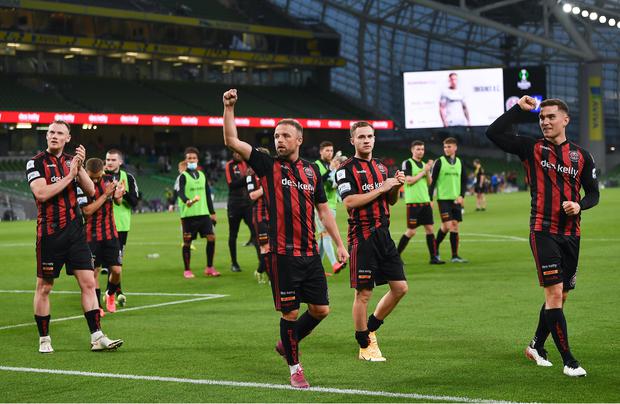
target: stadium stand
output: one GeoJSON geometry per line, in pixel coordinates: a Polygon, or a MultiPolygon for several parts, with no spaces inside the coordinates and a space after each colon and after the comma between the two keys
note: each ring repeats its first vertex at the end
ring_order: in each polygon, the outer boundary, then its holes
{"type": "MultiPolygon", "coordinates": [[[[221,101],[219,96],[231,85],[207,83],[150,80],[138,81],[82,76],[78,77],[58,76],[33,76],[28,80],[33,86],[42,89],[40,93],[19,83],[25,79],[20,79],[16,76],[1,76],[0,85],[10,90],[0,92],[0,102],[3,110],[30,110],[75,112],[90,111],[117,113],[192,114],[217,115],[221,113],[221,101]]],[[[358,108],[341,96],[311,87],[261,86],[236,86],[244,100],[238,111],[239,116],[285,116],[346,119],[379,118],[376,114],[358,108]]]]}

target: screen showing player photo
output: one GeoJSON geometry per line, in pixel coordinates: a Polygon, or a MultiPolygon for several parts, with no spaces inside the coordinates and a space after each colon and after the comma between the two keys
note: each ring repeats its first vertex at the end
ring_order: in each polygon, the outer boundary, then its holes
{"type": "Polygon", "coordinates": [[[487,126],[504,112],[503,85],[504,86],[502,68],[492,68],[488,69],[452,70],[417,72],[407,72],[403,74],[404,84],[405,125],[407,129],[464,126],[487,126]]]}

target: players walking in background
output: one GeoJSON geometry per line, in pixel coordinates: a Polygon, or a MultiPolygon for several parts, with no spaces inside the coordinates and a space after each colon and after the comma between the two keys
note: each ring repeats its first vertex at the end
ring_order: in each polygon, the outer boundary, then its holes
{"type": "Polygon", "coordinates": [[[303,129],[297,121],[290,119],[281,120],[276,126],[274,136],[277,159],[260,152],[247,143],[239,140],[234,119],[234,108],[237,101],[237,90],[231,89],[223,94],[224,110],[224,143],[248,162],[254,171],[261,179],[266,198],[269,220],[269,240],[270,248],[268,268],[276,311],[281,311],[280,330],[281,339],[276,346],[276,351],[285,358],[289,368],[291,386],[298,388],[309,387],[299,360],[299,342],[308,335],[330,313],[326,278],[315,240],[315,207],[328,232],[337,245],[337,257],[342,262],[349,258],[341,239],[336,224],[328,205],[320,175],[317,166],[299,158],[299,150],[303,140],[303,129]],[[298,318],[301,302],[307,303],[309,309],[298,318]]]}
{"type": "Polygon", "coordinates": [[[254,230],[251,221],[251,201],[248,195],[246,177],[247,179],[247,165],[238,153],[233,153],[232,160],[228,161],[225,168],[226,180],[229,188],[229,192],[227,206],[229,229],[228,243],[231,260],[231,272],[241,272],[237,257],[237,237],[242,219],[250,229],[251,239],[255,240],[254,230]]]}
{"type": "MultiPolygon", "coordinates": [[[[102,265],[109,269],[105,298],[107,311],[112,313],[116,311],[115,293],[121,281],[122,261],[122,253],[113,215],[113,200],[117,203],[121,202],[124,192],[124,183],[115,181],[110,175],[104,175],[104,162],[97,158],[92,158],[86,161],[86,171],[95,186],[95,193],[91,198],[85,195],[78,197],[78,202],[86,219],[86,237],[93,259],[95,270],[96,293],[98,302],[101,307],[99,280],[99,275],[102,265]]],[[[104,313],[102,309],[100,315],[104,313]]]]}
{"type": "Polygon", "coordinates": [[[187,169],[179,175],[176,185],[179,199],[179,210],[181,218],[183,238],[182,255],[184,266],[184,278],[195,278],[190,266],[192,241],[196,239],[198,232],[202,238],[207,238],[206,250],[207,264],[204,272],[205,276],[217,277],[221,275],[213,266],[215,247],[215,236],[212,223],[217,219],[210,195],[210,190],[207,178],[203,172],[198,170],[199,150],[193,147],[187,147],[184,152],[187,169]]]}
{"type": "Polygon", "coordinates": [[[429,195],[432,200],[435,189],[437,189],[437,197],[442,223],[436,238],[437,250],[439,256],[439,246],[449,232],[452,257],[450,262],[457,263],[464,263],[468,261],[458,256],[459,240],[459,224],[462,220],[462,212],[467,183],[467,177],[461,161],[456,155],[457,147],[457,142],[455,138],[450,137],[443,140],[443,147],[444,155],[435,161],[432,170],[432,180],[429,189],[429,195]]]}
{"type": "MultiPolygon", "coordinates": [[[[336,212],[338,197],[335,181],[335,171],[337,162],[333,160],[334,155],[333,144],[328,141],[323,141],[319,146],[320,159],[316,160],[315,163],[319,169],[328,202],[328,205],[334,218],[336,218],[336,212]]],[[[347,264],[337,260],[333,247],[331,238],[317,215],[316,229],[319,235],[318,243],[321,260],[327,254],[333,273],[336,274],[342,270],[347,264]]]]}
{"type": "Polygon", "coordinates": [[[474,191],[476,195],[476,211],[486,211],[486,203],[485,192],[487,180],[485,171],[481,164],[480,159],[476,159],[473,161],[474,169],[474,191]]]}
{"type": "Polygon", "coordinates": [[[39,353],[53,353],[49,332],[50,314],[50,302],[49,295],[52,290],[55,278],[59,277],[62,267],[66,266],[67,274],[75,276],[81,291],[82,308],[91,334],[91,350],[96,351],[114,349],[122,346],[123,340],[111,340],[102,333],[100,323],[100,312],[95,292],[95,282],[91,255],[84,232],[84,227],[78,204],[78,188],[87,196],[94,196],[95,190],[94,184],[82,166],[86,156],[86,150],[80,144],[74,157],[64,152],[65,145],[71,140],[70,127],[65,121],[55,121],[50,124],[46,135],[47,149],[33,157],[26,165],[26,175],[38,209],[36,246],[37,262],[37,280],[34,301],[34,315],[39,333],[39,353]]]}
{"type": "Polygon", "coordinates": [[[536,108],[536,99],[524,95],[517,104],[497,119],[487,130],[486,134],[496,145],[506,152],[517,155],[523,163],[531,194],[530,244],[536,265],[540,285],[544,287],[545,301],[539,312],[538,323],[534,338],[526,348],[525,355],[540,366],[552,366],[544,346],[547,336],[551,334],[564,363],[563,373],[569,376],[585,376],[586,372],[571,353],[566,319],[563,310],[569,291],[575,288],[580,244],[580,212],[596,205],[600,199],[595,165],[592,156],[581,147],[567,140],[566,128],[570,121],[568,106],[560,99],[548,99],[540,103],[539,122],[543,135],[542,139],[518,136],[513,132],[513,127],[519,120],[519,116],[536,108]],[[586,194],[581,198],[580,193],[582,186],[586,194]]]}
{"type": "MultiPolygon", "coordinates": [[[[112,180],[123,183],[124,193],[121,203],[114,203],[114,218],[123,255],[125,257],[125,248],[131,226],[131,219],[132,209],[136,208],[139,198],[138,186],[134,176],[121,168],[124,162],[124,158],[122,152],[116,149],[110,149],[106,154],[106,174],[111,175],[112,180]]],[[[126,296],[122,293],[121,284],[119,283],[116,293],[118,302],[121,307],[126,304],[126,296]]]]}
{"type": "MultiPolygon", "coordinates": [[[[247,184],[247,188],[250,199],[253,201],[252,208],[252,223],[254,227],[254,231],[256,236],[256,246],[259,265],[254,275],[259,284],[267,283],[266,262],[269,249],[268,220],[269,220],[265,194],[261,179],[257,176],[250,167],[248,170],[247,184]]],[[[255,149],[270,156],[269,150],[265,148],[259,147],[255,149]]]]}
{"type": "Polygon", "coordinates": [[[428,187],[431,182],[431,169],[433,165],[433,159],[423,163],[425,148],[423,141],[418,140],[411,143],[411,149],[412,157],[402,162],[402,170],[405,175],[405,185],[404,185],[407,214],[407,229],[405,233],[401,238],[398,245],[398,251],[401,255],[411,238],[415,235],[417,227],[423,225],[426,235],[426,242],[430,257],[430,264],[442,264],[446,263],[438,258],[437,246],[434,234],[432,205],[428,187]]]}
{"type": "Polygon", "coordinates": [[[355,149],[355,156],[343,163],[336,174],[339,194],[349,213],[348,241],[350,256],[350,287],[356,289],[353,307],[353,317],[355,329],[355,337],[360,347],[358,359],[370,361],[385,361],[377,343],[376,332],[408,290],[402,261],[389,231],[389,205],[394,205],[398,200],[400,188],[405,181],[405,174],[398,170],[393,177],[388,177],[388,168],[372,156],[375,140],[374,129],[368,122],[360,121],[350,126],[351,142],[355,149]],[[375,286],[381,285],[389,283],[389,290],[380,300],[373,313],[367,318],[367,307],[375,286]]]}

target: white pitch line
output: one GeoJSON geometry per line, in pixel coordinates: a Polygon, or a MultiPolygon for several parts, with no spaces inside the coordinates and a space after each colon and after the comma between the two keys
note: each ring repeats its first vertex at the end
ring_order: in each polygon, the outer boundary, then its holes
{"type": "MultiPolygon", "coordinates": [[[[227,295],[202,294],[190,293],[176,293],[154,292],[129,292],[123,294],[133,296],[167,296],[190,297],[222,297],[227,295]]],[[[0,290],[0,293],[30,294],[34,294],[34,290],[0,290]]],[[[62,291],[52,290],[51,294],[81,294],[81,291],[62,291]]]]}
{"type": "Polygon", "coordinates": [[[20,367],[0,366],[0,371],[52,374],[104,378],[150,381],[222,386],[282,390],[290,390],[302,392],[315,392],[348,395],[383,397],[414,399],[428,401],[455,402],[478,403],[510,403],[512,402],[453,396],[442,396],[413,393],[402,393],[383,391],[362,390],[356,389],[345,389],[321,387],[311,387],[307,389],[295,389],[289,385],[249,382],[239,382],[222,380],[202,379],[195,379],[170,377],[106,373],[51,369],[30,368],[20,367]]]}
{"type": "Polygon", "coordinates": [[[460,233],[461,236],[475,236],[484,237],[495,238],[511,240],[518,241],[528,241],[528,239],[527,238],[514,236],[495,234],[479,233],[460,233]]]}
{"type": "MultiPolygon", "coordinates": [[[[163,303],[127,308],[117,311],[114,315],[121,313],[132,311],[141,310],[160,307],[187,303],[220,298],[228,295],[208,295],[210,296],[196,298],[163,303]]],[[[0,327],[0,331],[3,330],[36,325],[36,322],[28,322],[30,323],[25,323],[0,327]]],[[[53,319],[49,322],[55,323],[58,322],[71,320],[84,318],[83,314],[82,315],[75,316],[53,319]]]]}

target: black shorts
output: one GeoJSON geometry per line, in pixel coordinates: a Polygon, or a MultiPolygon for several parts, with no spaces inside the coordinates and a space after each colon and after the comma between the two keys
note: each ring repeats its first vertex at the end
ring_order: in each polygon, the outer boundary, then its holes
{"type": "Polygon", "coordinates": [[[52,235],[38,237],[36,243],[37,265],[37,277],[42,278],[58,278],[62,267],[66,265],[66,271],[68,275],[73,275],[74,270],[93,270],[93,265],[91,253],[86,238],[84,226],[80,219],[72,221],[63,229],[52,235]]]}
{"type": "Polygon", "coordinates": [[[551,286],[562,282],[565,290],[571,290],[575,288],[579,254],[580,240],[580,236],[571,236],[557,235],[544,232],[530,232],[530,245],[535,260],[540,286],[551,286]]]}
{"type": "Polygon", "coordinates": [[[373,230],[371,235],[368,239],[356,244],[349,246],[350,260],[350,284],[351,288],[360,289],[373,289],[375,285],[380,285],[385,284],[389,281],[401,281],[406,280],[402,261],[394,243],[391,237],[387,226],[382,226],[373,230]]]}
{"type": "Polygon", "coordinates": [[[266,267],[270,280],[275,309],[284,313],[299,309],[301,302],[317,305],[328,305],[329,301],[326,277],[320,255],[302,257],[268,253],[266,257],[266,267]]]}
{"type": "Polygon", "coordinates": [[[462,223],[462,205],[458,204],[451,200],[439,200],[438,203],[441,217],[441,221],[444,222],[455,220],[462,223]]]}
{"type": "Polygon", "coordinates": [[[475,185],[474,190],[475,193],[478,194],[484,193],[484,187],[482,186],[475,185]]]}
{"type": "Polygon", "coordinates": [[[420,225],[431,225],[434,223],[432,209],[430,203],[407,203],[407,227],[410,229],[414,229],[420,225]]]}
{"type": "Polygon", "coordinates": [[[213,225],[211,219],[209,215],[202,215],[200,216],[196,216],[186,217],[181,219],[182,225],[183,236],[190,235],[192,240],[196,239],[198,232],[202,238],[206,237],[208,235],[213,235],[213,225]]]}
{"type": "Polygon", "coordinates": [[[94,267],[97,268],[102,266],[108,268],[111,266],[122,266],[122,249],[120,245],[119,239],[113,238],[114,239],[98,241],[94,240],[88,243],[92,256],[94,267]]]}

